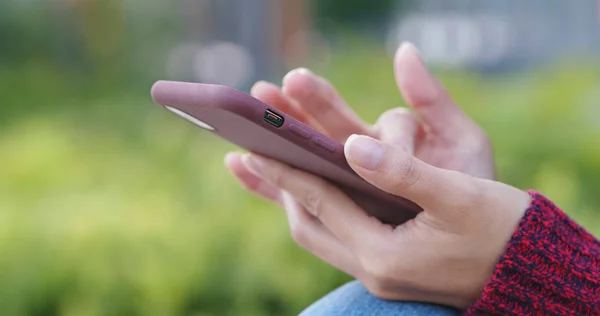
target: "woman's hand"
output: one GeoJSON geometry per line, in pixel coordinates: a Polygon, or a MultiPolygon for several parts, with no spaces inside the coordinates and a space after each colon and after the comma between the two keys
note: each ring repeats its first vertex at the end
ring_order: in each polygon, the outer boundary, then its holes
{"type": "MultiPolygon", "coordinates": [[[[328,81],[303,68],[292,71],[284,77],[282,88],[268,82],[259,82],[253,87],[251,94],[262,101],[310,125],[321,132],[343,143],[352,134],[367,135],[404,148],[421,160],[437,167],[458,171],[482,178],[495,179],[494,162],[490,143],[486,135],[452,100],[446,91],[427,71],[416,49],[410,44],[404,44],[399,48],[394,61],[394,71],[397,84],[405,99],[415,112],[402,108],[392,109],[382,115],[374,126],[369,126],[360,119],[328,81]],[[381,134],[382,126],[391,125],[393,132],[386,135],[381,134]]],[[[240,154],[234,153],[227,156],[226,163],[229,169],[246,188],[259,195],[272,200],[280,200],[281,192],[250,173],[241,162],[240,154]]]]}
{"type": "Polygon", "coordinates": [[[387,192],[410,199],[425,208],[417,217],[395,228],[384,224],[367,214],[337,188],[322,179],[270,159],[251,154],[242,157],[242,161],[251,173],[284,192],[280,201],[285,207],[294,240],[301,246],[330,264],[360,280],[372,294],[384,299],[432,302],[462,308],[467,307],[479,297],[529,203],[529,194],[498,182],[478,178],[454,171],[437,168],[414,157],[404,149],[384,143],[371,137],[354,135],[345,143],[345,154],[352,168],[367,181],[387,192]]]}
{"type": "Polygon", "coordinates": [[[319,178],[299,171],[277,162],[256,156],[228,155],[226,162],[231,171],[250,190],[279,203],[285,207],[294,239],[298,244],[339,269],[359,279],[376,295],[383,298],[434,302],[460,307],[466,306],[478,297],[529,201],[528,195],[520,190],[489,180],[494,177],[493,160],[489,143],[485,135],[450,99],[446,92],[428,73],[414,47],[408,44],[400,48],[395,59],[396,80],[406,99],[417,114],[397,109],[386,112],[373,127],[367,126],[358,119],[326,81],[305,70],[295,71],[285,77],[283,90],[262,82],[253,89],[254,96],[295,116],[343,142],[353,133],[372,136],[352,136],[346,143],[346,158],[358,174],[382,189],[415,201],[425,209],[418,217],[396,228],[384,225],[369,216],[336,188],[319,178]],[[317,111],[323,111],[340,120],[318,120],[317,111]],[[360,160],[360,153],[377,153],[380,147],[380,154],[360,160]],[[335,125],[326,125],[325,122],[339,122],[335,125]],[[303,93],[302,87],[311,87],[303,93]]]}

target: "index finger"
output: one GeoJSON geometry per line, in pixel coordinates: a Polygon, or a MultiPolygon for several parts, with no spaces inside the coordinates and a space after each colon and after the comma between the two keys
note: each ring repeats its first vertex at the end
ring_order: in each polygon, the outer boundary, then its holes
{"type": "Polygon", "coordinates": [[[250,94],[254,97],[265,103],[274,107],[304,123],[308,123],[308,115],[294,106],[291,100],[282,93],[277,85],[264,81],[257,81],[251,89],[250,94]]]}
{"type": "Polygon", "coordinates": [[[283,92],[298,102],[299,106],[318,122],[322,126],[332,138],[343,143],[352,134],[370,135],[370,127],[360,119],[356,113],[352,110],[328,81],[306,69],[301,68],[288,73],[283,81],[283,92]]]}
{"type": "Polygon", "coordinates": [[[326,129],[322,126],[308,113],[296,103],[296,101],[285,95],[277,85],[264,81],[259,81],[251,88],[251,95],[264,103],[270,105],[304,123],[309,125],[318,131],[328,136],[329,134],[326,129]]]}

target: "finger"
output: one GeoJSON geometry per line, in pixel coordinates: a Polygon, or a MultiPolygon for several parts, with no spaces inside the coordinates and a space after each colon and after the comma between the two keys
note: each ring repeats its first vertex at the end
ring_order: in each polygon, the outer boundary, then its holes
{"type": "Polygon", "coordinates": [[[253,154],[243,156],[243,162],[251,172],[260,177],[272,185],[289,193],[310,213],[321,221],[333,235],[351,250],[359,251],[367,245],[381,241],[379,237],[385,233],[384,227],[391,228],[382,224],[374,218],[370,217],[342,192],[331,184],[320,178],[293,168],[279,162],[253,154]]]}
{"type": "Polygon", "coordinates": [[[275,202],[282,205],[281,195],[281,191],[277,188],[269,184],[260,178],[251,173],[242,162],[241,158],[242,154],[238,153],[228,153],[225,158],[225,163],[227,167],[237,180],[242,184],[244,188],[264,198],[275,202]]]}
{"type": "Polygon", "coordinates": [[[306,69],[302,68],[291,71],[283,80],[283,92],[298,102],[299,106],[318,122],[322,126],[326,129],[329,135],[340,142],[344,142],[351,134],[369,134],[369,128],[344,101],[329,82],[306,69]]]}
{"type": "Polygon", "coordinates": [[[380,141],[394,145],[401,148],[411,155],[414,153],[414,144],[420,124],[417,119],[411,111],[405,108],[396,108],[388,111],[381,115],[374,127],[380,141]]]}
{"type": "Polygon", "coordinates": [[[449,95],[438,81],[429,72],[423,62],[417,49],[411,43],[403,43],[397,51],[394,62],[394,67],[396,82],[406,101],[417,113],[428,127],[428,131],[436,135],[444,137],[450,141],[463,133],[465,129],[474,126],[470,120],[458,106],[453,101],[449,95]]]}
{"type": "Polygon", "coordinates": [[[292,101],[282,93],[279,87],[274,84],[268,82],[262,81],[257,81],[252,88],[250,94],[264,103],[270,105],[295,118],[300,121],[307,123],[307,114],[303,112],[297,108],[293,106],[292,101]]]}
{"type": "Polygon", "coordinates": [[[286,211],[292,237],[296,243],[316,256],[340,270],[356,278],[360,277],[361,273],[361,268],[358,259],[320,223],[318,219],[311,215],[288,193],[284,192],[282,196],[286,211]]]}
{"type": "Polygon", "coordinates": [[[292,99],[283,93],[277,85],[263,81],[259,81],[251,88],[251,95],[264,103],[274,107],[302,122],[309,125],[320,132],[327,134],[326,130],[313,118],[292,99]]]}
{"type": "Polygon", "coordinates": [[[363,178],[375,186],[389,193],[409,199],[431,212],[444,211],[453,207],[465,205],[478,193],[479,184],[475,179],[458,172],[440,169],[425,163],[399,148],[383,143],[370,137],[353,135],[345,145],[345,155],[351,167],[363,178]]]}

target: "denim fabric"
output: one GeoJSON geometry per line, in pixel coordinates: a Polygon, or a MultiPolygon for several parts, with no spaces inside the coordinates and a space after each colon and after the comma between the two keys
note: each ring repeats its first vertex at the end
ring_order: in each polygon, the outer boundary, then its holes
{"type": "Polygon", "coordinates": [[[353,281],[335,290],[319,300],[302,312],[299,316],[390,316],[394,315],[411,316],[453,316],[460,315],[458,311],[447,307],[431,304],[411,302],[396,302],[381,300],[372,295],[357,281],[353,281]]]}

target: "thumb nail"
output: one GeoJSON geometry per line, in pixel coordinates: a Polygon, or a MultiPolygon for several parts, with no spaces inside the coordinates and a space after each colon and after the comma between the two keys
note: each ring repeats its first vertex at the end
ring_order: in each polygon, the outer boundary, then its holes
{"type": "Polygon", "coordinates": [[[383,146],[376,140],[366,136],[352,135],[347,141],[345,147],[345,153],[348,159],[355,164],[363,168],[370,170],[376,169],[382,159],[383,153],[383,146]]]}

